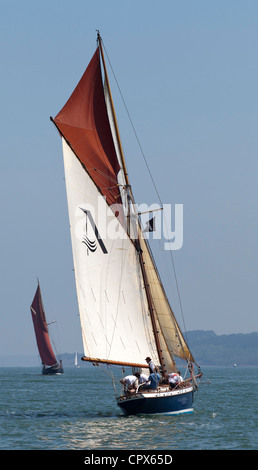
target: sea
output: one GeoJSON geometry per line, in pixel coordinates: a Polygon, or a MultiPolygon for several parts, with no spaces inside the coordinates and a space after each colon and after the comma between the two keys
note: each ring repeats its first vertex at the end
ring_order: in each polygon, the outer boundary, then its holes
{"type": "Polygon", "coordinates": [[[93,455],[101,455],[97,451],[112,451],[115,456],[117,451],[124,450],[145,455],[165,451],[172,456],[174,451],[257,450],[258,446],[258,367],[203,367],[203,376],[198,390],[195,394],[194,413],[175,416],[124,416],[116,404],[114,389],[111,378],[98,368],[90,365],[89,367],[66,367],[64,375],[42,376],[40,367],[0,367],[1,390],[0,399],[0,450],[23,450],[69,450],[89,452],[93,455]]]}

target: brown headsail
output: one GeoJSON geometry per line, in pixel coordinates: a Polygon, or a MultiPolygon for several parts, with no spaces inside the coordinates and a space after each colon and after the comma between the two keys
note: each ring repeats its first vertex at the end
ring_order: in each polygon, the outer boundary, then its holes
{"type": "Polygon", "coordinates": [[[50,374],[63,373],[62,361],[58,362],[51,345],[47,323],[42,298],[40,286],[39,281],[34,298],[30,307],[36,338],[36,340],[43,367],[42,374],[50,374]]]}
{"type": "Polygon", "coordinates": [[[117,182],[117,175],[121,167],[118,162],[109,122],[102,81],[99,47],[94,54],[84,74],[65,105],[53,120],[59,131],[69,144],[75,154],[87,171],[101,192],[106,198],[108,203],[112,204],[121,202],[119,188],[117,182]]]}

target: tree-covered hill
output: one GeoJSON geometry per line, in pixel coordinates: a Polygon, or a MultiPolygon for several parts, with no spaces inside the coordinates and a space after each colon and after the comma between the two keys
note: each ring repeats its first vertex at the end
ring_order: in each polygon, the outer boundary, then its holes
{"type": "MultiPolygon", "coordinates": [[[[258,332],[247,334],[242,334],[216,335],[213,331],[195,330],[186,332],[185,337],[197,364],[201,366],[232,366],[236,364],[239,366],[258,366],[258,332]]],[[[37,366],[41,369],[41,363],[37,353],[33,356],[24,356],[20,354],[18,355],[0,357],[0,366],[37,366]]],[[[62,353],[58,355],[63,361],[64,367],[74,366],[75,353],[62,353]]],[[[80,367],[88,367],[92,364],[79,360],[84,353],[78,353],[78,362],[80,367]]],[[[178,366],[181,361],[177,361],[178,366]]]]}
{"type": "Polygon", "coordinates": [[[204,365],[231,366],[235,364],[239,366],[245,366],[249,365],[254,366],[258,366],[258,332],[247,334],[242,334],[216,335],[213,331],[193,330],[195,331],[190,331],[185,334],[188,343],[192,353],[196,361],[200,366],[204,365]]]}

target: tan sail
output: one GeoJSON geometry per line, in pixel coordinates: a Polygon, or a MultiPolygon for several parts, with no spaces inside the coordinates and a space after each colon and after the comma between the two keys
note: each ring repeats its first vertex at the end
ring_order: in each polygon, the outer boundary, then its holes
{"type": "Polygon", "coordinates": [[[152,298],[154,311],[159,328],[161,339],[163,356],[167,371],[169,372],[175,368],[174,358],[175,356],[188,361],[194,362],[194,359],[184,338],[176,320],[168,300],[157,270],[145,238],[143,236],[139,238],[144,260],[146,273],[152,298]]]}

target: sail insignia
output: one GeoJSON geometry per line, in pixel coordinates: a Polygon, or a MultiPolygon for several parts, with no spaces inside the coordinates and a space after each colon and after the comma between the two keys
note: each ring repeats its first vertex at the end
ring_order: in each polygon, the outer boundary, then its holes
{"type": "Polygon", "coordinates": [[[92,215],[90,210],[80,207],[81,210],[85,213],[86,217],[85,230],[85,234],[82,241],[90,250],[91,252],[95,252],[97,248],[97,244],[96,241],[97,241],[101,249],[104,254],[107,254],[107,250],[98,230],[98,229],[92,215]],[[94,237],[95,235],[95,240],[90,240],[88,236],[87,237],[88,227],[88,220],[93,232],[94,237]]]}

